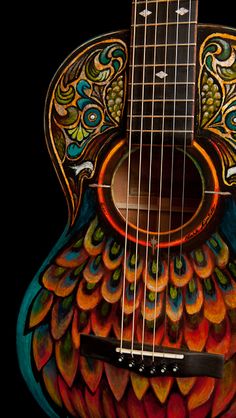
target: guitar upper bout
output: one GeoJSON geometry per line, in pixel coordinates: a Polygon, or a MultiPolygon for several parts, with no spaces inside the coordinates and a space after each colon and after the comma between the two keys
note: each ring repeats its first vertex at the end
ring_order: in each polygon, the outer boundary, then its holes
{"type": "Polygon", "coordinates": [[[46,140],[51,157],[67,199],[69,210],[70,225],[74,223],[81,199],[83,178],[92,178],[96,169],[97,157],[104,145],[120,127],[124,111],[125,101],[126,81],[127,47],[125,42],[126,32],[102,37],[89,42],[76,50],[62,65],[52,81],[47,97],[45,113],[46,140]]]}
{"type": "Polygon", "coordinates": [[[220,160],[221,166],[221,170],[219,169],[219,178],[224,189],[232,189],[236,184],[236,52],[236,39],[235,30],[231,29],[225,29],[225,32],[217,28],[211,27],[207,29],[204,26],[199,29],[199,62],[200,66],[198,78],[198,126],[200,130],[208,136],[208,140],[214,148],[220,160]]]}

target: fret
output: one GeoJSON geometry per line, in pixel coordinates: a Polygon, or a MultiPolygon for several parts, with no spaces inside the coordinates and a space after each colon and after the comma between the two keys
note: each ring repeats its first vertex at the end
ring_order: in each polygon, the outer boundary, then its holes
{"type": "Polygon", "coordinates": [[[144,53],[145,55],[145,64],[153,64],[154,60],[155,50],[156,52],[156,57],[155,62],[158,64],[162,64],[166,63],[175,65],[176,64],[184,64],[188,62],[193,62],[195,53],[195,47],[182,46],[176,50],[176,46],[168,46],[166,49],[164,46],[160,46],[156,47],[152,46],[150,47],[148,46],[144,48],[137,48],[135,51],[134,64],[141,64],[144,60],[144,53]]]}
{"type": "MultiPolygon", "coordinates": [[[[167,1],[171,2],[171,1],[175,2],[178,0],[148,0],[147,2],[149,3],[147,4],[152,3],[156,3],[167,2],[167,1]]],[[[132,4],[142,4],[140,3],[146,4],[146,0],[138,0],[136,1],[132,1],[132,4]]]]}
{"type": "MultiPolygon", "coordinates": [[[[153,103],[158,102],[156,103],[163,102],[172,102],[174,101],[179,103],[180,102],[184,102],[182,103],[189,102],[195,102],[195,99],[174,99],[176,100],[170,99],[150,99],[138,100],[136,99],[134,104],[137,103],[153,103]]],[[[129,100],[127,101],[132,103],[132,101],[131,99],[127,99],[129,100]]]]}
{"type": "Polygon", "coordinates": [[[140,130],[142,129],[143,140],[150,143],[150,135],[155,134],[155,143],[160,143],[163,138],[166,144],[171,144],[171,138],[173,133],[177,143],[182,144],[184,135],[187,145],[192,143],[194,127],[194,115],[196,76],[196,46],[197,4],[198,0],[173,0],[167,1],[159,0],[151,1],[143,1],[133,2],[133,13],[131,25],[131,36],[128,91],[128,129],[131,128],[132,143],[137,140],[137,145],[140,140],[140,130]],[[179,13],[182,7],[185,13],[179,13]]]}
{"type": "Polygon", "coordinates": [[[139,115],[143,115],[144,117],[153,115],[155,117],[162,116],[164,111],[165,116],[169,117],[175,113],[177,117],[178,116],[193,115],[192,111],[194,100],[189,101],[185,102],[184,100],[180,101],[175,100],[168,100],[142,101],[143,100],[135,101],[130,104],[130,114],[135,117],[142,117],[139,115]],[[175,108],[175,103],[177,104],[175,108]]]}
{"type": "MultiPolygon", "coordinates": [[[[194,133],[193,127],[181,129],[178,130],[177,128],[173,129],[173,125],[170,129],[163,129],[162,127],[159,129],[143,129],[141,135],[141,131],[139,128],[135,129],[133,127],[131,134],[131,142],[132,146],[140,146],[141,136],[142,138],[142,145],[150,145],[151,140],[154,145],[161,145],[162,141],[165,146],[173,145],[173,139],[174,141],[174,146],[180,147],[184,145],[186,139],[186,146],[191,145],[192,140],[194,133]]],[[[128,128],[128,133],[130,132],[128,128]]]]}
{"type": "MultiPolygon", "coordinates": [[[[168,67],[173,67],[173,68],[182,66],[180,67],[196,66],[196,65],[195,61],[194,63],[190,63],[176,64],[170,64],[166,63],[164,64],[134,64],[134,67],[141,68],[153,68],[157,66],[161,66],[163,67],[164,65],[168,67]]],[[[131,67],[131,64],[130,65],[131,67]]]]}
{"type": "Polygon", "coordinates": [[[165,116],[159,115],[127,115],[128,118],[132,117],[133,118],[150,118],[154,119],[159,118],[163,119],[168,118],[194,118],[194,116],[192,115],[183,115],[185,116],[179,115],[163,115],[165,116]]]}
{"type": "MultiPolygon", "coordinates": [[[[165,129],[167,130],[157,129],[143,129],[142,132],[145,133],[169,133],[178,133],[183,135],[183,133],[189,133],[193,134],[194,132],[194,130],[184,130],[186,129],[181,130],[165,129]]],[[[140,133],[140,129],[132,129],[132,132],[141,134],[140,133]]]]}
{"type": "Polygon", "coordinates": [[[191,82],[195,82],[195,64],[178,64],[177,66],[173,64],[164,65],[159,63],[155,65],[153,64],[148,64],[144,66],[140,64],[134,65],[134,75],[133,80],[134,84],[142,82],[144,76],[145,83],[155,83],[159,82],[163,84],[164,80],[159,78],[157,75],[160,71],[164,71],[169,75],[165,79],[165,83],[173,82],[177,81],[178,82],[186,83],[186,78],[191,82]]]}
{"type": "MultiPolygon", "coordinates": [[[[194,20],[196,17],[196,11],[194,6],[189,11],[189,0],[181,0],[181,7],[185,8],[187,11],[185,14],[181,15],[176,12],[180,6],[178,5],[178,1],[149,3],[149,1],[147,5],[143,6],[143,4],[137,4],[136,23],[139,24],[150,23],[162,23],[167,21],[170,22],[178,22],[176,21],[184,22],[194,20]],[[143,12],[147,8],[148,12],[149,12],[146,16],[143,12]],[[156,21],[156,14],[157,16],[157,22],[156,21]]],[[[197,1],[192,0],[192,7],[197,1]]]]}
{"type": "MultiPolygon", "coordinates": [[[[166,43],[170,44],[176,42],[176,37],[177,25],[171,24],[173,25],[169,25],[167,33],[166,32],[166,25],[150,25],[145,28],[144,25],[135,27],[135,44],[143,44],[145,37],[145,30],[146,28],[146,44],[154,45],[158,45],[166,43]]],[[[179,43],[193,43],[195,39],[195,24],[190,24],[185,22],[178,27],[178,39],[179,43]]]]}
{"type": "Polygon", "coordinates": [[[133,99],[139,101],[137,100],[158,99],[169,99],[173,100],[184,99],[182,100],[189,99],[195,99],[195,83],[190,83],[186,84],[180,83],[176,84],[173,82],[171,83],[165,83],[165,85],[160,83],[155,83],[154,87],[151,83],[144,84],[144,92],[143,87],[141,83],[133,85],[129,85],[128,93],[128,97],[131,97],[131,90],[132,88],[133,99]]]}
{"type": "Polygon", "coordinates": [[[130,46],[131,50],[133,48],[150,48],[154,47],[158,49],[158,48],[165,47],[187,47],[196,46],[196,43],[169,43],[167,44],[163,43],[165,44],[160,44],[156,45],[150,44],[132,45],[130,46]]]}
{"type": "Polygon", "coordinates": [[[135,69],[133,79],[134,84],[140,83],[143,79],[144,75],[144,82],[147,83],[147,82],[151,83],[161,81],[156,74],[161,70],[166,70],[164,71],[169,75],[165,78],[166,82],[170,81],[175,82],[175,78],[177,82],[187,83],[186,82],[187,77],[190,83],[195,81],[195,70],[194,66],[190,66],[182,64],[176,67],[175,65],[170,65],[164,69],[164,66],[160,64],[155,66],[145,66],[139,65],[134,68],[135,69]]]}
{"type": "Polygon", "coordinates": [[[166,85],[184,85],[186,84],[191,85],[195,85],[195,82],[185,82],[187,83],[179,82],[164,82],[162,81],[158,82],[158,81],[154,83],[149,82],[145,83],[140,82],[134,83],[127,83],[130,85],[154,85],[152,84],[157,85],[163,85],[163,83],[166,85]]]}
{"type": "MultiPolygon", "coordinates": [[[[170,130],[183,131],[188,130],[192,130],[194,117],[189,115],[189,117],[172,115],[168,116],[167,115],[163,118],[162,116],[154,117],[132,117],[132,122],[131,126],[133,131],[139,130],[142,131],[155,130],[153,131],[163,130],[164,132],[170,130]]],[[[130,120],[130,118],[127,119],[130,120]]]]}
{"type": "MultiPolygon", "coordinates": [[[[149,27],[156,26],[158,27],[162,25],[164,26],[168,26],[172,25],[177,26],[177,23],[175,22],[161,22],[159,23],[151,23],[131,24],[131,28],[138,27],[149,27]]],[[[178,22],[178,26],[182,25],[191,24],[196,24],[199,22],[195,20],[192,20],[188,22],[178,22]]]]}

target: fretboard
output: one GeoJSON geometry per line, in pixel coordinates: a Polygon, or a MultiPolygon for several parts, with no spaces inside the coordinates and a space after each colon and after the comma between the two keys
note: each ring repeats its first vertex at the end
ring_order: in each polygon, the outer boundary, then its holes
{"type": "Polygon", "coordinates": [[[197,0],[153,0],[141,1],[135,0],[132,4],[132,14],[128,102],[128,131],[132,133],[132,141],[136,143],[152,141],[157,144],[162,143],[168,145],[173,142],[177,145],[185,143],[187,145],[192,143],[194,128],[195,77],[196,55],[197,9],[197,0]]]}

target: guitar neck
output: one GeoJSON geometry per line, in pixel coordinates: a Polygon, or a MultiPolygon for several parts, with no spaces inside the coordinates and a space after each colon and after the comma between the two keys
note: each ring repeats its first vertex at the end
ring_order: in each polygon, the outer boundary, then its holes
{"type": "Polygon", "coordinates": [[[140,132],[142,142],[161,144],[190,145],[193,139],[194,131],[194,120],[196,49],[198,1],[194,0],[170,0],[136,1],[132,2],[132,16],[129,73],[128,112],[128,130],[132,135],[132,141],[140,144],[140,132]]]}

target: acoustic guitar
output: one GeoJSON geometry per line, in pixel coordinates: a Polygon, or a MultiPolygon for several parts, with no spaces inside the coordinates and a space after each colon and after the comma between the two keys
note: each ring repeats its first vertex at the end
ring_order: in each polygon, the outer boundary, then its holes
{"type": "Polygon", "coordinates": [[[62,235],[28,288],[21,306],[17,327],[17,346],[20,369],[29,388],[44,412],[50,417],[110,418],[236,418],[236,120],[236,33],[234,29],[198,24],[198,0],[132,0],[131,30],[107,34],[92,40],[76,49],[59,68],[49,87],[45,110],[45,131],[48,150],[68,203],[68,222],[62,235]]]}

